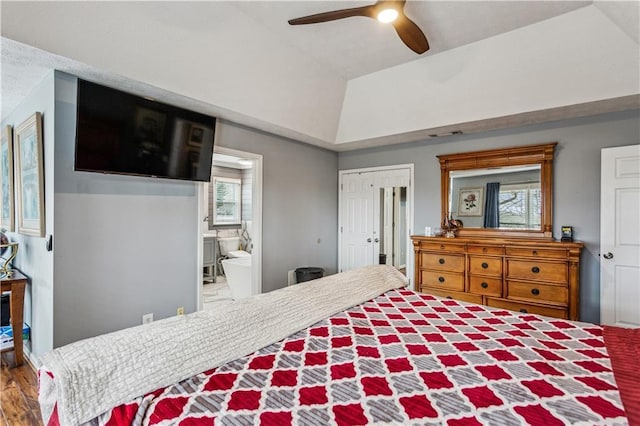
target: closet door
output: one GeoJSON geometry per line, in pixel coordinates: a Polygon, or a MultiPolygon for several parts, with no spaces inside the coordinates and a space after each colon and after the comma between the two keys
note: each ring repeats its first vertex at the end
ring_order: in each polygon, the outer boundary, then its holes
{"type": "Polygon", "coordinates": [[[344,174],[342,182],[341,194],[342,206],[341,217],[342,221],[341,230],[341,272],[373,264],[374,250],[373,234],[374,224],[374,188],[371,173],[344,174]]]}
{"type": "MultiPolygon", "coordinates": [[[[369,265],[378,264],[380,260],[381,246],[386,247],[387,264],[393,264],[395,250],[390,249],[398,244],[394,243],[395,235],[400,231],[406,234],[407,228],[406,207],[403,211],[404,217],[400,218],[394,213],[393,198],[393,192],[410,186],[410,168],[400,168],[346,173],[342,175],[340,194],[341,205],[340,218],[341,225],[340,234],[341,245],[340,266],[340,272],[369,265]],[[381,217],[387,221],[381,221],[381,217]]],[[[408,235],[397,236],[398,241],[408,242],[408,235]]]]}

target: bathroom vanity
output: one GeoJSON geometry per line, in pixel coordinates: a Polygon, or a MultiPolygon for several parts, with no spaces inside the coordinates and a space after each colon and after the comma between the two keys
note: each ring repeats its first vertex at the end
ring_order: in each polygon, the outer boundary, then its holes
{"type": "Polygon", "coordinates": [[[214,283],[216,280],[217,271],[216,264],[217,255],[216,250],[216,236],[209,236],[205,234],[203,241],[203,284],[214,283]]]}

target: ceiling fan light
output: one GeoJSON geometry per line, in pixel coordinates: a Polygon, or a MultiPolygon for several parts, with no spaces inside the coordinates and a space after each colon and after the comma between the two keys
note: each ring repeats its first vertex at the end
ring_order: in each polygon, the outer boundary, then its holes
{"type": "Polygon", "coordinates": [[[384,9],[378,13],[377,17],[378,21],[382,22],[383,23],[389,23],[394,21],[398,16],[398,12],[396,9],[392,8],[386,8],[388,9],[384,9]]]}

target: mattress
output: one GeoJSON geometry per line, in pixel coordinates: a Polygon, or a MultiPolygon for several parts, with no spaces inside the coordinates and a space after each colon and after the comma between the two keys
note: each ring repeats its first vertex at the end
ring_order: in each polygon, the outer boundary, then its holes
{"type": "MultiPolygon", "coordinates": [[[[135,398],[100,415],[91,423],[103,425],[245,425],[321,425],[400,424],[495,425],[628,424],[603,338],[603,329],[596,325],[518,313],[441,298],[404,289],[393,289],[377,297],[333,315],[259,350],[174,384],[135,398]]],[[[46,393],[54,378],[50,371],[41,370],[40,391],[46,393]]],[[[44,423],[57,424],[55,408],[44,423]]]]}

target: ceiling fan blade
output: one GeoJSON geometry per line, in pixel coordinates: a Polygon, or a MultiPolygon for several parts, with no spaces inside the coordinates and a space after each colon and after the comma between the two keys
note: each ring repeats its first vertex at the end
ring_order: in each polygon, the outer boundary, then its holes
{"type": "Polygon", "coordinates": [[[359,7],[339,10],[328,12],[311,15],[290,20],[287,22],[291,25],[311,24],[330,21],[357,16],[374,17],[373,12],[373,6],[362,6],[364,7],[359,7]]]}
{"type": "Polygon", "coordinates": [[[403,14],[400,14],[396,20],[392,22],[392,24],[401,39],[410,49],[419,54],[421,54],[429,50],[429,45],[425,35],[422,31],[416,24],[403,14]]]}

